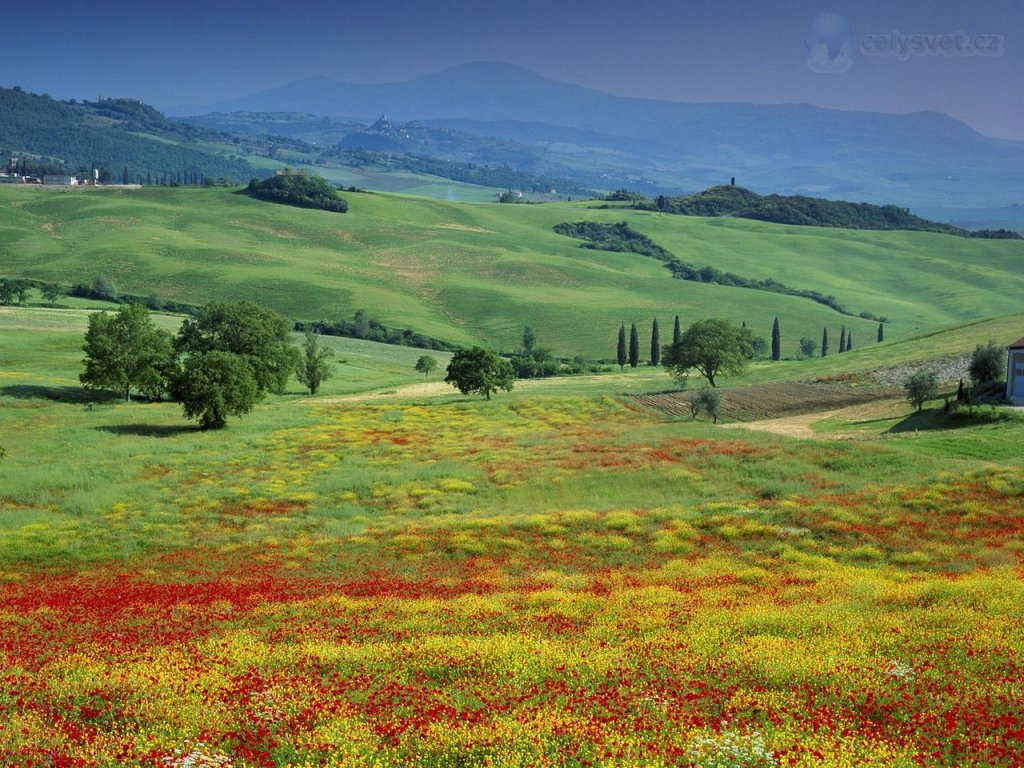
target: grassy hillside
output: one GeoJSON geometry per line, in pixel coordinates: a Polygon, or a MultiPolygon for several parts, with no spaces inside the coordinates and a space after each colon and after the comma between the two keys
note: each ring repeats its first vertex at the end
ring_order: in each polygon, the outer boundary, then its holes
{"type": "Polygon", "coordinates": [[[774,316],[781,318],[784,355],[793,355],[800,335],[819,340],[824,325],[836,339],[841,325],[853,332],[856,349],[874,341],[877,323],[843,315],[806,299],[743,289],[673,280],[662,264],[641,255],[590,251],[551,230],[558,222],[588,219],[612,223],[621,220],[686,261],[834,295],[850,310],[888,316],[887,339],[897,339],[959,323],[1019,311],[1024,282],[1019,266],[1024,244],[1010,241],[976,241],[929,233],[822,230],[734,220],[693,218],[611,208],[599,211],[589,202],[535,206],[472,205],[374,194],[350,194],[348,216],[276,206],[219,189],[157,189],[60,193],[42,189],[0,189],[0,248],[4,274],[73,283],[104,273],[122,291],[200,304],[213,299],[251,299],[297,319],[341,318],[360,308],[389,325],[461,343],[481,342],[511,350],[526,324],[536,329],[539,343],[562,355],[613,357],[618,324],[636,322],[644,345],[652,317],[659,317],[664,340],[677,313],[685,324],[715,314],[746,322],[757,334],[768,336],[774,316]]]}

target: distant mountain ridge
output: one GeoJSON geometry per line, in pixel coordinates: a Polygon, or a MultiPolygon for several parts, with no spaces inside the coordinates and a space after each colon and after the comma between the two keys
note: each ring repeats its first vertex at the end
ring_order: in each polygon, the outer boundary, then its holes
{"type": "Polygon", "coordinates": [[[416,121],[557,150],[620,171],[631,167],[637,177],[662,187],[695,192],[734,176],[753,189],[907,205],[923,216],[936,208],[1001,208],[1024,203],[1024,143],[987,137],[944,114],[925,112],[902,115],[831,110],[803,104],[683,103],[613,96],[594,89],[557,82],[512,65],[483,62],[464,65],[405,82],[374,85],[345,83],[319,77],[213,105],[172,110],[177,114],[217,111],[302,112],[368,123],[385,113],[394,121],[416,121]]]}

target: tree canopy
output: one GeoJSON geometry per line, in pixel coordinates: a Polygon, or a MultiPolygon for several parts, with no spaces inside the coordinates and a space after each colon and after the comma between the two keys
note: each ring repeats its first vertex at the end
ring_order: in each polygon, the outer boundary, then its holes
{"type": "Polygon", "coordinates": [[[262,181],[255,179],[251,180],[246,190],[252,196],[263,200],[301,207],[344,213],[348,211],[348,202],[338,196],[334,188],[324,179],[318,176],[311,176],[304,173],[287,173],[280,175],[276,175],[262,181]]]}
{"type": "Polygon", "coordinates": [[[1007,354],[1005,348],[996,344],[995,340],[991,340],[985,345],[977,345],[971,357],[969,365],[969,374],[973,383],[980,384],[995,381],[1001,379],[1005,373],[1005,366],[1007,359],[1007,354]]]}
{"type": "Polygon", "coordinates": [[[476,346],[469,349],[456,352],[448,366],[445,381],[455,387],[464,395],[474,393],[482,394],[489,400],[492,394],[499,390],[512,391],[515,373],[511,364],[494,353],[481,347],[476,346]]]}
{"type": "Polygon", "coordinates": [[[663,364],[671,375],[684,382],[693,368],[706,378],[712,387],[717,387],[715,377],[721,373],[739,375],[744,371],[752,353],[752,335],[748,329],[735,326],[727,320],[719,318],[710,318],[693,323],[683,334],[679,341],[666,349],[663,358],[663,364]]]}
{"type": "Polygon", "coordinates": [[[111,389],[123,394],[125,401],[130,400],[133,389],[149,397],[158,397],[167,386],[167,379],[173,366],[175,356],[171,335],[154,324],[147,309],[138,303],[119,306],[117,313],[98,312],[91,315],[83,346],[85,370],[80,374],[80,380],[86,388],[111,389]]]}
{"type": "Polygon", "coordinates": [[[296,371],[299,381],[309,388],[311,394],[315,395],[324,381],[332,377],[335,368],[329,359],[334,355],[333,350],[320,345],[316,334],[306,333],[304,347],[298,362],[296,371]]]}
{"type": "Polygon", "coordinates": [[[240,416],[250,412],[262,395],[252,368],[243,356],[224,351],[209,351],[190,356],[181,372],[174,380],[172,391],[174,398],[182,404],[186,418],[198,418],[201,430],[216,429],[225,427],[227,415],[240,416]]]}
{"type": "Polygon", "coordinates": [[[252,369],[258,390],[281,394],[298,364],[298,350],[290,343],[288,323],[275,312],[246,301],[235,303],[213,302],[204,306],[194,318],[188,318],[182,324],[176,343],[177,351],[190,355],[219,351],[242,356],[252,369]]]}

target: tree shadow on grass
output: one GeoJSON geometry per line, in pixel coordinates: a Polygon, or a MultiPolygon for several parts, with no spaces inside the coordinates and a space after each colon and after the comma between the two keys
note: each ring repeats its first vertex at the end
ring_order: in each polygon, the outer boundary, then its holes
{"type": "Polygon", "coordinates": [[[890,434],[924,431],[942,431],[996,424],[1011,420],[1014,416],[1005,409],[994,408],[988,405],[977,405],[970,409],[962,407],[954,413],[946,414],[940,409],[927,409],[911,414],[888,430],[890,434]]]}
{"type": "Polygon", "coordinates": [[[200,431],[198,426],[193,424],[171,425],[136,424],[125,424],[123,425],[104,425],[93,427],[97,430],[121,436],[133,436],[163,438],[168,438],[188,434],[192,434],[200,431]]]}
{"type": "Polygon", "coordinates": [[[112,392],[87,390],[81,387],[67,386],[52,387],[36,385],[11,385],[0,388],[0,396],[5,396],[17,399],[40,399],[63,403],[90,404],[111,403],[123,400],[120,396],[112,392]]]}

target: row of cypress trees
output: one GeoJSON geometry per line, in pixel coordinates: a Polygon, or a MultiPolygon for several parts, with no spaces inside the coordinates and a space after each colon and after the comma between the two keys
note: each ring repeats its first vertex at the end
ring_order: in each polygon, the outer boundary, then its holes
{"type": "MultiPolygon", "coordinates": [[[[617,350],[617,364],[623,368],[627,363],[634,368],[638,366],[640,361],[640,347],[638,330],[636,324],[632,322],[629,334],[628,346],[624,322],[619,328],[617,350]]],[[[659,365],[661,357],[661,345],[658,321],[655,317],[652,323],[650,347],[650,365],[655,366],[659,365]]],[[[781,334],[778,316],[774,318],[771,336],[771,360],[776,361],[781,359],[781,334]]],[[[852,331],[848,333],[843,325],[841,331],[838,353],[843,353],[852,350],[852,331]]],[[[827,326],[823,331],[821,347],[821,356],[826,357],[830,349],[827,326]]],[[[674,319],[673,344],[677,343],[681,336],[680,318],[677,314],[674,319]]],[[[880,321],[877,332],[877,341],[881,343],[884,339],[884,326],[880,321]]]]}

